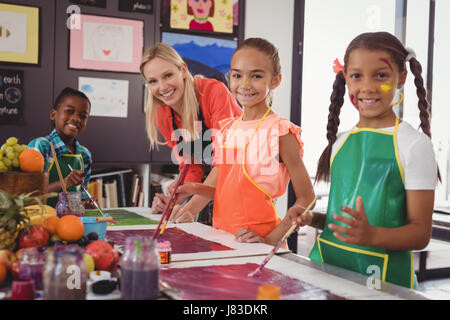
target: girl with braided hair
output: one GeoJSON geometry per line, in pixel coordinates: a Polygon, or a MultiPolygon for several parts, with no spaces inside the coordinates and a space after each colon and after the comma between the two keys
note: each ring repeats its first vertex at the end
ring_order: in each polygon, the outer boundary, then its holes
{"type": "Polygon", "coordinates": [[[334,68],[337,73],[332,92],[327,128],[328,144],[318,162],[316,181],[331,181],[327,215],[315,213],[300,217],[302,208],[291,208],[288,215],[300,225],[310,225],[323,230],[310,253],[312,261],[334,265],[373,277],[379,275],[379,280],[411,288],[417,288],[417,281],[414,274],[411,250],[420,250],[427,246],[430,238],[435,188],[439,174],[431,140],[428,104],[421,74],[421,66],[412,50],[407,50],[396,37],[386,32],[363,33],[356,37],[347,48],[344,59],[344,66],[334,68]],[[422,133],[397,117],[393,110],[396,89],[401,89],[406,81],[407,72],[406,67],[407,62],[414,77],[418,96],[422,133]],[[351,102],[359,113],[359,121],[352,130],[338,134],[339,116],[347,86],[351,102]]]}

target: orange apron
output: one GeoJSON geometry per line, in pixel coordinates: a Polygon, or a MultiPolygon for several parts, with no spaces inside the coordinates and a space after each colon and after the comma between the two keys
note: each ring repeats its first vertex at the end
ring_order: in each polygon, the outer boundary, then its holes
{"type": "MultiPolygon", "coordinates": [[[[240,228],[245,228],[256,233],[261,237],[267,236],[281,221],[278,217],[274,205],[272,197],[264,190],[249,176],[245,167],[246,151],[248,145],[258,129],[261,123],[270,111],[269,108],[265,114],[258,123],[254,131],[246,143],[244,147],[226,146],[227,138],[224,139],[224,143],[219,145],[219,155],[218,159],[222,162],[217,163],[218,171],[218,177],[214,199],[213,222],[213,227],[235,234],[240,228]]],[[[243,113],[231,130],[232,133],[236,124],[242,119],[243,113]]],[[[224,134],[229,131],[225,127],[224,134]]]]}

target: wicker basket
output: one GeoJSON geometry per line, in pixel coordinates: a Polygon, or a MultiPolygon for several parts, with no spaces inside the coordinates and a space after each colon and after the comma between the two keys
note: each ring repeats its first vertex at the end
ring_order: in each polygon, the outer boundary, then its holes
{"type": "Polygon", "coordinates": [[[34,196],[48,193],[49,176],[48,172],[37,173],[17,172],[8,172],[6,173],[0,173],[0,189],[5,191],[11,194],[17,195],[31,192],[35,191],[34,196]]]}

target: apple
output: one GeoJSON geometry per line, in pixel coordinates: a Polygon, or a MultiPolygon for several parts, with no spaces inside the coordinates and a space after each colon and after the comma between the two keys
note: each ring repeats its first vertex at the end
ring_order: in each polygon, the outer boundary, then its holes
{"type": "Polygon", "coordinates": [[[95,265],[95,270],[101,270],[108,271],[112,273],[118,268],[119,262],[119,255],[117,251],[107,242],[103,240],[97,240],[90,243],[85,249],[85,253],[89,254],[93,258],[95,265]]]}
{"type": "Polygon", "coordinates": [[[37,225],[33,225],[26,229],[22,230],[19,236],[19,247],[22,248],[37,247],[41,247],[46,246],[48,242],[50,237],[48,232],[43,226],[37,225]]]}
{"type": "Polygon", "coordinates": [[[7,250],[0,250],[0,263],[4,265],[8,270],[11,269],[11,265],[17,260],[16,256],[14,253],[14,252],[7,250]]]}

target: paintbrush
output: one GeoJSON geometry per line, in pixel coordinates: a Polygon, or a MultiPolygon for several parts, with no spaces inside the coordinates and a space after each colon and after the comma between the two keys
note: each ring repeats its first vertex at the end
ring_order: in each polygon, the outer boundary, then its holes
{"type": "Polygon", "coordinates": [[[174,189],[168,202],[166,205],[161,218],[159,222],[156,230],[153,236],[153,240],[154,239],[159,236],[162,235],[169,220],[172,210],[179,195],[177,192],[178,187],[184,183],[185,178],[187,174],[188,169],[190,165],[186,164],[183,168],[182,172],[180,174],[174,189]],[[163,221],[164,221],[163,225],[160,232],[160,226],[163,221]]]}
{"type": "MultiPolygon", "coordinates": [[[[90,200],[101,214],[102,216],[106,215],[104,213],[93,197],[91,195],[86,187],[82,184],[80,184],[83,190],[89,198],[90,200]]],[[[69,164],[68,166],[71,171],[73,171],[72,167],[69,164]]]]}
{"type": "Polygon", "coordinates": [[[54,159],[56,168],[57,168],[57,172],[60,180],[61,186],[65,195],[69,211],[71,212],[73,211],[68,200],[67,193],[67,189],[61,171],[57,157],[57,155],[52,142],[50,140],[50,145],[54,159]]]}
{"type": "MultiPolygon", "coordinates": [[[[252,272],[248,274],[249,277],[253,277],[260,273],[264,267],[268,262],[275,254],[281,246],[296,228],[298,226],[295,224],[293,224],[281,239],[277,243],[267,256],[263,261],[260,266],[259,266],[252,272]]],[[[311,207],[313,206],[316,201],[317,197],[315,197],[302,214],[303,215],[308,212],[311,207]]]]}

